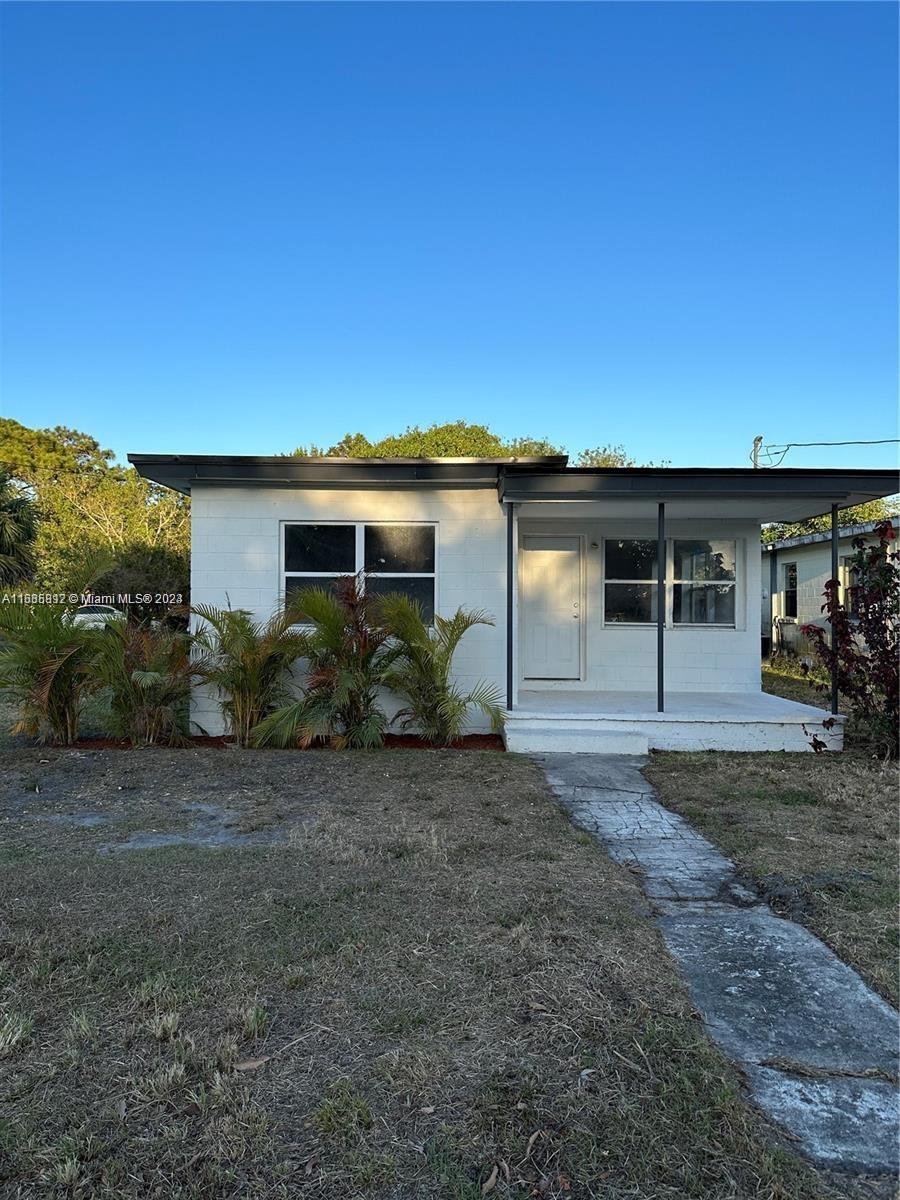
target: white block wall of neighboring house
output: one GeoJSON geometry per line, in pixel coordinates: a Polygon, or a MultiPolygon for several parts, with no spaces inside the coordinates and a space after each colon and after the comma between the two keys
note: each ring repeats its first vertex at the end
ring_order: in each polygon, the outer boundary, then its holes
{"type": "MultiPolygon", "coordinates": [[[[784,615],[784,596],[785,564],[795,563],[797,567],[797,625],[812,623],[827,626],[827,621],[821,610],[824,599],[825,584],[831,577],[831,542],[818,542],[777,551],[777,586],[775,605],[776,615],[784,615]]],[[[842,560],[853,555],[852,539],[842,539],[839,544],[839,577],[843,577],[842,560]]]]}
{"type": "MultiPolygon", "coordinates": [[[[448,616],[460,606],[484,609],[495,618],[496,627],[475,627],[465,636],[454,659],[456,673],[463,687],[483,678],[505,690],[506,664],[506,518],[495,489],[393,490],[367,489],[353,490],[194,486],[192,496],[191,603],[246,609],[265,620],[281,603],[283,586],[281,541],[285,522],[339,521],[377,523],[412,521],[433,522],[437,525],[435,599],[437,612],[448,616]]],[[[211,735],[223,732],[220,713],[213,697],[197,688],[193,708],[193,721],[211,735]]],[[[477,713],[472,720],[472,731],[487,730],[488,723],[477,713]]]]}

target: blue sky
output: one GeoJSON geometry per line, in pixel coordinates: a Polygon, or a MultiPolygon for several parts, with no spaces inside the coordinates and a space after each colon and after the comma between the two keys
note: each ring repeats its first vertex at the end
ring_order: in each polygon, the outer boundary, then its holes
{"type": "MultiPolygon", "coordinates": [[[[570,448],[620,441],[641,460],[743,465],[756,432],[771,442],[896,437],[897,313],[896,8],[888,3],[780,4],[3,4],[2,413],[32,425],[68,424],[89,431],[117,452],[275,453],[359,429],[373,438],[411,424],[464,418],[489,423],[502,433],[546,435],[570,448]]],[[[895,461],[894,446],[793,452],[784,465],[885,465],[895,461]]]]}

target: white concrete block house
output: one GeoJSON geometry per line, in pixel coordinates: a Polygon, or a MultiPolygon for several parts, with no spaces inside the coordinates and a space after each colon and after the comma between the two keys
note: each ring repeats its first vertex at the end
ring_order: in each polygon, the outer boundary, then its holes
{"type": "MultiPolygon", "coordinates": [[[[765,695],[760,690],[760,525],[771,520],[793,521],[898,491],[897,477],[889,472],[791,469],[569,468],[565,458],[401,460],[134,454],[129,459],[143,476],[192,496],[192,603],[245,608],[264,618],[299,584],[369,569],[370,586],[413,595],[427,609],[450,615],[458,606],[487,609],[497,624],[469,632],[454,663],[464,681],[485,678],[502,687],[507,709],[506,739],[509,749],[629,752],[663,749],[808,750],[814,734],[834,750],[842,746],[841,718],[828,728],[821,710],[765,695]]],[[[221,729],[215,708],[198,696],[195,717],[210,733],[221,729]]]]}
{"type": "MultiPolygon", "coordinates": [[[[799,629],[806,624],[828,625],[822,609],[825,584],[832,576],[831,533],[820,532],[781,540],[762,545],[762,636],[771,648],[805,655],[807,650],[799,629]]],[[[875,521],[863,524],[843,526],[838,529],[838,577],[843,603],[853,611],[853,577],[854,539],[861,538],[867,546],[875,544],[875,521]]],[[[900,518],[894,517],[892,523],[895,530],[900,529],[900,518]]]]}

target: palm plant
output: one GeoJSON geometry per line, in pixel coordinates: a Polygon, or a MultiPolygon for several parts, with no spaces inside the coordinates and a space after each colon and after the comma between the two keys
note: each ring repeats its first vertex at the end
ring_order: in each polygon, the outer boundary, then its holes
{"type": "Polygon", "coordinates": [[[460,737],[468,726],[470,710],[478,709],[488,717],[494,730],[499,731],[504,724],[501,709],[502,693],[496,686],[480,680],[470,691],[464,691],[452,678],[452,662],[457,647],[468,630],[477,625],[494,625],[493,619],[481,610],[467,611],[461,607],[449,618],[435,615],[433,627],[426,624],[419,605],[400,595],[388,595],[382,600],[380,608],[382,620],[395,639],[401,651],[388,677],[387,685],[405,699],[407,706],[394,716],[405,729],[415,727],[428,741],[446,746],[460,737]]]}
{"type": "Polygon", "coordinates": [[[305,746],[324,740],[334,748],[373,748],[382,744],[389,720],[378,704],[378,695],[400,650],[390,644],[390,635],[377,618],[378,599],[366,595],[362,575],[339,578],[330,592],[315,586],[298,591],[292,605],[298,619],[312,627],[304,636],[304,655],[308,660],[308,673],[304,695],[271,715],[258,726],[254,738],[256,745],[305,746]]]}
{"type": "Polygon", "coordinates": [[[35,568],[34,546],[37,534],[38,516],[35,503],[20,487],[12,482],[7,470],[0,468],[0,583],[15,583],[30,578],[35,568]]]}
{"type": "Polygon", "coordinates": [[[0,688],[7,691],[18,706],[19,716],[11,731],[67,745],[77,740],[80,719],[87,696],[100,687],[94,665],[103,631],[74,625],[69,609],[62,606],[38,605],[33,607],[18,603],[0,607],[0,637],[6,643],[0,653],[0,688]]]}
{"type": "Polygon", "coordinates": [[[231,733],[240,746],[249,745],[251,731],[291,698],[290,671],[294,662],[305,654],[306,638],[293,627],[298,619],[293,607],[280,611],[266,621],[258,621],[246,610],[226,610],[200,605],[190,611],[202,620],[192,637],[199,654],[196,660],[196,673],[216,690],[231,733]]]}
{"type": "Polygon", "coordinates": [[[126,738],[134,745],[184,745],[188,743],[190,694],[192,682],[197,670],[190,657],[190,640],[185,634],[162,627],[135,624],[118,620],[108,624],[97,648],[96,673],[99,684],[108,688],[111,728],[116,735],[126,738]]]}

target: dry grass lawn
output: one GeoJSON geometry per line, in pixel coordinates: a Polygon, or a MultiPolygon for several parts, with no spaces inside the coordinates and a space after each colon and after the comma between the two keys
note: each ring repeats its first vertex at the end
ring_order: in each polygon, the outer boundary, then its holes
{"type": "Polygon", "coordinates": [[[635,879],[566,822],[529,761],[491,753],[312,754],[202,750],[69,752],[31,749],[0,752],[0,815],[3,831],[0,1193],[8,1197],[93,1197],[119,1200],[312,1197],[478,1200],[482,1197],[807,1200],[832,1194],[825,1183],[785,1150],[742,1098],[739,1079],[708,1041],[650,921],[635,879]],[[116,850],[130,844],[164,843],[158,849],[116,850]]]}

